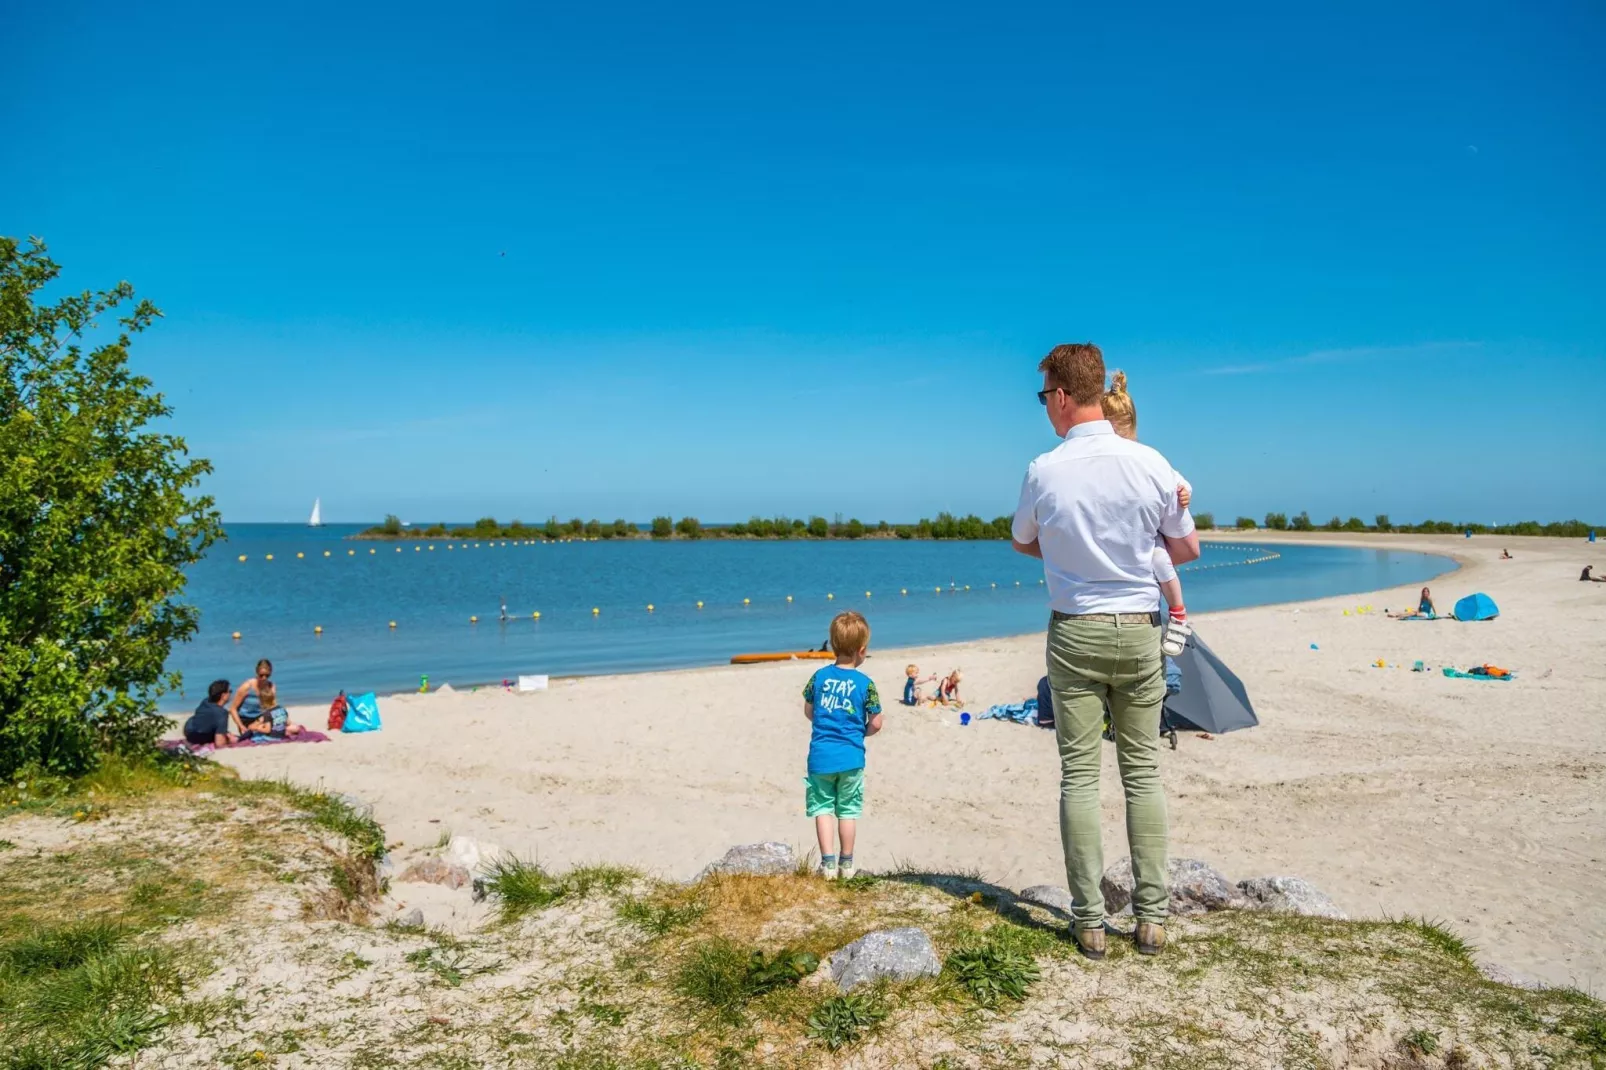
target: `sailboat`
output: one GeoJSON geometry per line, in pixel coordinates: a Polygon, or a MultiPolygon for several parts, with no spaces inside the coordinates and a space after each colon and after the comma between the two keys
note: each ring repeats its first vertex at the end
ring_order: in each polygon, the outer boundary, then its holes
{"type": "Polygon", "coordinates": [[[308,523],[309,527],[315,527],[322,526],[321,515],[321,499],[315,499],[315,500],[308,523]]]}

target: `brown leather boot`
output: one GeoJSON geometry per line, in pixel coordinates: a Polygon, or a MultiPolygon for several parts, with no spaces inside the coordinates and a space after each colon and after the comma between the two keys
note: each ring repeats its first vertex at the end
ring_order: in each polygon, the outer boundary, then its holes
{"type": "Polygon", "coordinates": [[[1076,930],[1074,936],[1078,949],[1083,956],[1093,961],[1102,961],[1106,956],[1107,946],[1105,929],[1102,927],[1076,930]]]}
{"type": "Polygon", "coordinates": [[[1134,936],[1137,949],[1140,954],[1147,956],[1154,956],[1160,954],[1166,944],[1167,939],[1165,929],[1161,924],[1150,922],[1139,922],[1136,928],[1134,936]]]}

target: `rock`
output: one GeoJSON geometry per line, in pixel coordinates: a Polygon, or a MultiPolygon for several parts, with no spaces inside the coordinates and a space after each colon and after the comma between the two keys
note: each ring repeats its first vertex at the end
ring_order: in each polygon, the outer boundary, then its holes
{"type": "Polygon", "coordinates": [[[425,924],[424,915],[421,908],[415,908],[399,919],[399,924],[404,927],[413,928],[423,928],[425,924]]]}
{"type": "Polygon", "coordinates": [[[828,959],[830,975],[844,993],[859,985],[880,979],[907,980],[939,974],[941,967],[930,938],[922,929],[910,927],[872,932],[834,952],[828,959]]]}
{"type": "Polygon", "coordinates": [[[396,869],[390,853],[384,853],[375,863],[374,869],[376,880],[382,882],[394,879],[396,869]]]}
{"type": "Polygon", "coordinates": [[[1331,898],[1300,877],[1267,876],[1240,881],[1236,887],[1252,908],[1341,920],[1347,920],[1347,916],[1331,898]]]}
{"type": "MultiPolygon", "coordinates": [[[[1218,871],[1200,860],[1172,858],[1168,865],[1168,881],[1170,896],[1170,913],[1178,915],[1197,915],[1212,911],[1242,907],[1246,903],[1237,895],[1237,889],[1218,871]]],[[[1130,912],[1133,889],[1131,861],[1129,856],[1107,869],[1100,880],[1107,913],[1116,914],[1130,912]]]]}
{"type": "Polygon", "coordinates": [[[1543,982],[1519,973],[1497,963],[1481,961],[1477,965],[1480,974],[1488,980],[1500,984],[1532,991],[1538,991],[1546,987],[1543,982]]]}
{"type": "Polygon", "coordinates": [[[721,859],[706,866],[698,876],[698,880],[717,874],[779,875],[794,872],[798,865],[795,853],[790,845],[772,841],[761,843],[731,847],[721,859]]]}
{"type": "Polygon", "coordinates": [[[445,858],[450,864],[458,866],[472,874],[482,874],[488,872],[503,853],[499,846],[475,840],[467,836],[452,835],[445,853],[445,858]]]}
{"type": "Polygon", "coordinates": [[[463,867],[450,864],[441,858],[429,857],[414,863],[401,873],[399,880],[403,882],[430,883],[458,889],[468,886],[473,880],[472,874],[463,867]]]}
{"type": "Polygon", "coordinates": [[[1036,885],[1022,890],[1018,893],[1020,899],[1055,910],[1067,915],[1071,914],[1073,898],[1067,889],[1056,885],[1036,885]]]}

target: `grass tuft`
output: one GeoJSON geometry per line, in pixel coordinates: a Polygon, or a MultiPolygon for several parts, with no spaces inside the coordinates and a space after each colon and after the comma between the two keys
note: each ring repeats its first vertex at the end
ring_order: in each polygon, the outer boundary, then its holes
{"type": "Polygon", "coordinates": [[[808,1018],[806,1031],[808,1036],[825,1044],[830,1050],[835,1051],[856,1041],[887,1017],[888,1010],[878,993],[869,991],[838,995],[827,999],[818,1005],[808,1018]]]}
{"type": "Polygon", "coordinates": [[[599,865],[578,867],[559,877],[548,873],[538,864],[505,855],[495,861],[484,879],[484,892],[498,900],[503,921],[511,921],[528,913],[544,909],[566,898],[581,898],[595,893],[614,894],[641,877],[637,871],[622,867],[599,865]]]}
{"type": "Polygon", "coordinates": [[[1397,929],[1415,935],[1452,958],[1459,960],[1470,968],[1475,968],[1476,948],[1449,929],[1446,923],[1424,918],[1405,917],[1391,922],[1397,929]]]}
{"type": "Polygon", "coordinates": [[[696,945],[677,971],[675,985],[682,996],[712,1011],[722,1020],[735,1024],[743,1021],[747,1004],[757,997],[779,988],[795,985],[818,967],[819,957],[810,953],[782,950],[769,957],[759,950],[748,950],[727,939],[717,938],[696,945]]]}
{"type": "Polygon", "coordinates": [[[691,926],[701,919],[707,910],[707,903],[700,898],[668,897],[633,897],[622,900],[616,907],[616,913],[622,920],[635,925],[652,937],[662,937],[674,931],[691,926]]]}
{"type": "Polygon", "coordinates": [[[1020,941],[1010,939],[1005,935],[1012,926],[996,925],[981,937],[970,939],[950,954],[944,966],[945,971],[982,1007],[993,1008],[1004,1002],[1019,1002],[1024,1000],[1031,985],[1040,978],[1040,970],[1032,956],[1020,945],[1020,941]]]}

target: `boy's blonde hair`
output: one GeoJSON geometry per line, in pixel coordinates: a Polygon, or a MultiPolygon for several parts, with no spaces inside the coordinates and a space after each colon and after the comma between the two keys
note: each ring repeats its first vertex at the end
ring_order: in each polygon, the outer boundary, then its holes
{"type": "Polygon", "coordinates": [[[907,665],[905,670],[906,676],[913,677],[918,674],[918,665],[912,664],[907,665]]]}
{"type": "Polygon", "coordinates": [[[870,636],[870,628],[864,616],[856,611],[846,611],[836,616],[831,622],[829,635],[831,649],[839,658],[853,656],[868,648],[870,636]]]}
{"type": "Polygon", "coordinates": [[[264,682],[258,686],[258,702],[260,707],[266,710],[272,709],[276,702],[276,686],[270,682],[264,682]]]}
{"type": "Polygon", "coordinates": [[[1109,389],[1101,396],[1101,406],[1106,419],[1110,421],[1116,433],[1122,437],[1135,440],[1137,420],[1134,404],[1127,390],[1127,377],[1123,371],[1117,370],[1112,374],[1109,389]]]}

